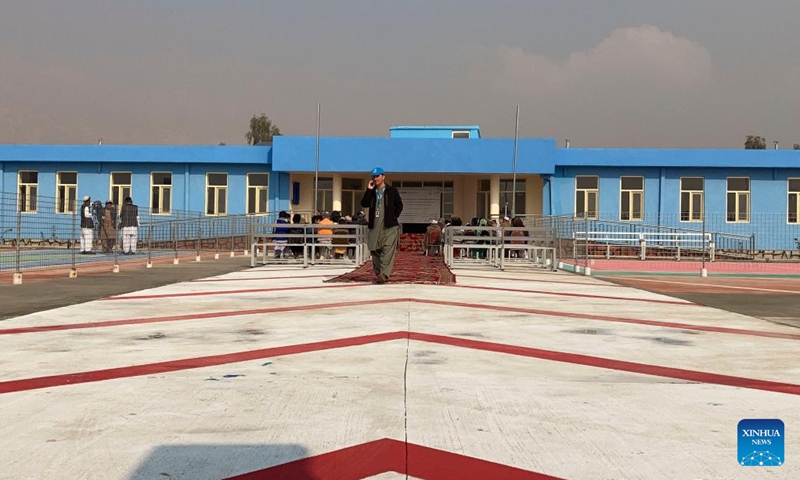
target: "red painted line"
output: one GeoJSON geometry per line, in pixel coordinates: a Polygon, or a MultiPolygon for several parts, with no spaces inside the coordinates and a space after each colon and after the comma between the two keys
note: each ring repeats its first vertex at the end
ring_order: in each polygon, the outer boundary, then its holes
{"type": "Polygon", "coordinates": [[[539,359],[684,380],[797,395],[800,395],[800,385],[768,381],[617,360],[599,357],[497,343],[464,339],[431,334],[399,331],[309,343],[184,359],[125,367],[0,382],[0,394],[146,375],[150,375],[261,359],[383,342],[408,338],[412,340],[471,349],[529,357],[539,359]]]}
{"type": "Polygon", "coordinates": [[[576,313],[553,311],[507,306],[445,301],[421,299],[412,299],[415,303],[430,304],[496,311],[508,312],[571,318],[619,323],[623,323],[689,330],[703,331],[719,333],[774,338],[790,340],[800,340],[800,334],[794,334],[764,331],[731,328],[649,320],[576,313]]]}
{"type": "Polygon", "coordinates": [[[534,282],[552,284],[550,283],[565,284],[570,284],[588,286],[586,285],[619,288],[622,286],[611,283],[603,283],[581,282],[565,281],[546,279],[530,279],[511,277],[513,278],[505,277],[478,275],[459,274],[459,277],[476,278],[502,280],[518,282],[522,281],[529,282],[534,282]]]}
{"type": "Polygon", "coordinates": [[[745,388],[796,395],[800,395],[800,385],[739,377],[668,367],[624,361],[592,356],[526,347],[422,333],[409,332],[409,339],[414,340],[479,350],[541,359],[551,361],[561,362],[655,376],[679,379],[689,381],[745,388]]]}
{"type": "Polygon", "coordinates": [[[447,480],[451,479],[468,480],[501,479],[506,480],[560,480],[555,477],[485,460],[454,453],[414,444],[408,444],[408,466],[406,472],[409,476],[433,480],[447,480]]]}
{"type": "Polygon", "coordinates": [[[285,346],[200,357],[100,370],[32,378],[0,382],[0,394],[92,382],[147,375],[160,374],[183,370],[200,368],[274,357],[363,345],[387,341],[407,338],[407,332],[390,332],[385,333],[285,346]]]}
{"type": "MultiPolygon", "coordinates": [[[[151,317],[95,322],[13,328],[9,329],[0,329],[0,335],[20,334],[82,329],[112,327],[117,326],[143,324],[196,320],[260,314],[280,313],[357,306],[363,306],[365,301],[349,301],[345,302],[276,307],[247,310],[220,311],[214,312],[156,317],[151,317]]],[[[409,298],[382,299],[379,303],[395,303],[408,302],[409,298]]],[[[373,300],[372,304],[377,303],[373,300]]]]}
{"type": "Polygon", "coordinates": [[[241,278],[211,279],[199,279],[189,280],[189,282],[194,283],[221,282],[246,281],[267,280],[277,280],[296,279],[313,278],[328,277],[332,278],[338,275],[333,274],[328,275],[313,275],[295,276],[273,277],[263,277],[241,278]]]}
{"type": "Polygon", "coordinates": [[[353,287],[357,287],[371,285],[371,283],[350,283],[346,284],[331,284],[311,286],[284,287],[270,288],[229,290],[196,292],[168,294],[140,295],[127,295],[106,297],[100,300],[134,300],[164,298],[171,298],[236,294],[255,293],[271,292],[300,290],[323,289],[353,287]]]}
{"type": "Polygon", "coordinates": [[[533,293],[546,295],[601,299],[629,301],[676,305],[691,306],[696,305],[690,302],[670,300],[647,299],[624,297],[586,294],[548,291],[538,290],[516,289],[508,288],[480,286],[461,285],[441,285],[445,287],[464,288],[511,292],[528,293],[533,293]]]}
{"type": "Polygon", "coordinates": [[[479,480],[492,479],[515,480],[560,480],[554,477],[472,457],[391,439],[382,439],[310,457],[229,478],[225,480],[293,479],[298,480],[359,480],[388,472],[392,472],[430,480],[479,480]]]}
{"type": "Polygon", "coordinates": [[[244,474],[231,477],[225,480],[251,480],[282,479],[305,480],[359,480],[391,471],[401,473],[405,470],[405,448],[403,444],[394,440],[382,439],[302,459],[244,474]]]}
{"type": "MultiPolygon", "coordinates": [[[[652,326],[685,330],[690,330],[791,340],[800,340],[800,334],[794,334],[699,325],[596,315],[505,306],[410,298],[400,298],[373,300],[371,304],[412,302],[435,305],[539,315],[652,326]]],[[[159,317],[151,317],[95,322],[0,329],[0,335],[21,334],[93,328],[100,328],[130,325],[208,319],[247,315],[328,309],[364,305],[364,301],[344,302],[268,308],[261,309],[224,311],[159,317]]]]}

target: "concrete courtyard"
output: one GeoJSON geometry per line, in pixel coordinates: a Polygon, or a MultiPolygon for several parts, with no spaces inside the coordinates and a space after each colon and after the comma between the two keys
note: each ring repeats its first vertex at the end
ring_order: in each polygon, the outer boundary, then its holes
{"type": "Polygon", "coordinates": [[[0,452],[0,479],[216,479],[295,478],[322,479],[399,478],[728,479],[749,478],[800,479],[800,329],[602,280],[560,272],[457,270],[457,285],[323,283],[347,270],[336,267],[261,267],[148,289],[14,317],[0,322],[0,452]],[[778,418],[786,424],[785,464],[779,467],[741,467],[737,458],[737,423],[745,418],[778,418]]]}

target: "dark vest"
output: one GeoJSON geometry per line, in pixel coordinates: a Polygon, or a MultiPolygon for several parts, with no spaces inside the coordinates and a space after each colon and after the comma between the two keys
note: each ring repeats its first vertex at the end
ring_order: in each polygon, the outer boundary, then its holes
{"type": "Polygon", "coordinates": [[[135,205],[131,205],[123,204],[120,214],[120,222],[122,227],[138,227],[139,225],[137,220],[138,214],[138,207],[135,205]]]}
{"type": "Polygon", "coordinates": [[[81,228],[94,228],[94,222],[92,216],[92,209],[91,205],[82,205],[80,212],[80,224],[81,228]],[[88,218],[86,217],[88,213],[88,218]]]}

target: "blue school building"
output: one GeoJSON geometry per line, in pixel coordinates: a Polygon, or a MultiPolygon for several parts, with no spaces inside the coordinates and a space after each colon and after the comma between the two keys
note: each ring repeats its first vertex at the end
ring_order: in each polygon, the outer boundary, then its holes
{"type": "Polygon", "coordinates": [[[484,217],[556,215],[607,221],[619,225],[652,225],[754,236],[756,249],[797,250],[800,236],[800,150],[611,149],[558,148],[554,139],[530,138],[482,138],[478,126],[392,126],[387,137],[320,137],[288,136],[275,137],[272,145],[248,146],[0,145],[0,198],[15,198],[16,214],[2,213],[0,228],[16,221],[17,214],[34,215],[43,210],[68,215],[84,195],[119,204],[126,195],[152,214],[167,218],[182,210],[212,216],[243,214],[266,215],[283,210],[309,215],[313,209],[352,215],[361,209],[359,202],[371,168],[378,165],[387,170],[387,179],[408,198],[405,224],[423,224],[432,218],[457,215],[466,220],[484,217]]]}

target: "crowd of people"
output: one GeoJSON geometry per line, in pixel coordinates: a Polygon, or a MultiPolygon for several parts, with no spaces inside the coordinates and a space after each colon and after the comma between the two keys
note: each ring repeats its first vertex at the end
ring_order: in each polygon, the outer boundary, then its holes
{"type": "MultiPolygon", "coordinates": [[[[460,217],[456,216],[446,218],[432,219],[431,224],[427,227],[423,244],[423,253],[427,255],[437,253],[441,254],[441,248],[444,236],[444,230],[446,226],[458,227],[459,235],[468,236],[477,236],[479,239],[458,241],[456,243],[467,245],[486,245],[492,242],[491,237],[499,236],[501,231],[487,227],[501,227],[505,228],[516,227],[507,236],[512,237],[503,239],[504,244],[527,244],[528,231],[524,230],[525,225],[521,216],[512,218],[505,216],[501,219],[472,218],[470,222],[465,225],[460,217]],[[429,248],[436,245],[441,246],[437,249],[429,248]],[[489,237],[484,240],[480,237],[489,237]]],[[[472,258],[486,258],[487,250],[483,248],[458,248],[453,252],[458,256],[472,256],[472,258]]],[[[504,254],[510,258],[523,257],[528,254],[523,250],[517,250],[510,249],[504,254]]]]}
{"type": "Polygon", "coordinates": [[[276,222],[277,226],[273,229],[271,242],[278,244],[274,248],[274,258],[302,258],[304,254],[303,249],[303,243],[310,243],[315,244],[315,259],[331,259],[352,258],[355,253],[355,239],[346,237],[351,236],[355,233],[352,228],[341,228],[342,225],[367,225],[367,219],[364,212],[358,212],[356,216],[344,215],[339,211],[323,212],[311,216],[309,225],[318,225],[308,229],[309,221],[297,213],[292,216],[287,211],[280,211],[276,222]]]}

